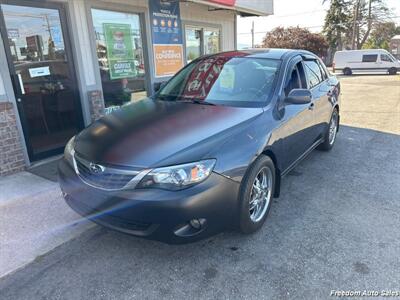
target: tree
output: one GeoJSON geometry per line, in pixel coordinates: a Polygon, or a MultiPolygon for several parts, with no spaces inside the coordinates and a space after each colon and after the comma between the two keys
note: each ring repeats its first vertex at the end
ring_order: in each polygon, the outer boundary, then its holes
{"type": "Polygon", "coordinates": [[[375,24],[382,22],[386,22],[390,19],[390,15],[389,10],[384,0],[356,0],[355,9],[358,9],[357,17],[353,21],[356,28],[352,35],[353,49],[361,49],[364,44],[368,39],[372,29],[375,24]]]}
{"type": "Polygon", "coordinates": [[[332,0],[329,8],[325,17],[323,32],[325,36],[330,48],[334,51],[343,49],[344,42],[346,34],[349,32],[350,28],[351,12],[349,9],[349,5],[350,1],[346,0],[332,0]]]}
{"type": "Polygon", "coordinates": [[[385,0],[323,0],[323,4],[325,2],[330,1],[330,6],[325,19],[324,32],[331,48],[335,50],[341,50],[342,48],[361,49],[370,36],[372,30],[376,24],[390,21],[391,14],[386,4],[385,0]]]}
{"type": "Polygon", "coordinates": [[[378,23],[374,25],[369,38],[363,46],[364,49],[384,49],[389,50],[389,47],[390,39],[397,34],[400,34],[400,27],[396,27],[396,24],[393,22],[387,22],[383,23],[378,23]]]}
{"type": "Polygon", "coordinates": [[[303,49],[304,49],[312,52],[320,56],[325,56],[328,48],[328,44],[325,39],[321,34],[313,33],[306,28],[294,27],[285,28],[281,27],[277,27],[268,33],[263,40],[262,47],[273,48],[303,49]]]}

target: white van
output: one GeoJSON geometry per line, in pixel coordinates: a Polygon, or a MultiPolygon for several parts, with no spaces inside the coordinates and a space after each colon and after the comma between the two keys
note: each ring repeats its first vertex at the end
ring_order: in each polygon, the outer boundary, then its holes
{"type": "Polygon", "coordinates": [[[400,62],[391,54],[387,51],[383,49],[367,49],[365,50],[353,50],[337,51],[334,56],[333,65],[332,64],[334,73],[337,72],[341,72],[345,75],[351,75],[354,73],[383,73],[387,74],[394,75],[399,71],[400,73],[400,62]]]}

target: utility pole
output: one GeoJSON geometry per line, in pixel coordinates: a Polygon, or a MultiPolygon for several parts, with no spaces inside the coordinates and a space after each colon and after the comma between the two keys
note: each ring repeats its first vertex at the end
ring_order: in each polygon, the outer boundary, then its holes
{"type": "MultiPolygon", "coordinates": [[[[358,16],[359,12],[360,0],[356,0],[356,2],[354,10],[353,30],[352,31],[352,50],[355,50],[356,44],[356,40],[358,25],[358,16]]],[[[358,40],[357,43],[358,45],[358,40]]]]}
{"type": "Polygon", "coordinates": [[[252,22],[252,27],[251,31],[252,37],[252,48],[255,48],[255,27],[254,29],[255,25],[253,20],[252,22]]]}

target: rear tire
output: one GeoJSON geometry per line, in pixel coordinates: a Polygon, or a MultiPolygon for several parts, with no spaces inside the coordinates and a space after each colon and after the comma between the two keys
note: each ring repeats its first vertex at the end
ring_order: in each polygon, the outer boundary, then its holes
{"type": "Polygon", "coordinates": [[[324,135],[324,142],[319,145],[317,149],[319,150],[326,151],[330,151],[333,147],[336,140],[336,136],[338,131],[339,125],[339,115],[338,110],[336,107],[333,112],[328,126],[324,135]]]}
{"type": "Polygon", "coordinates": [[[352,70],[349,68],[344,68],[343,73],[343,74],[347,76],[351,76],[352,74],[352,70]]]}
{"type": "Polygon", "coordinates": [[[388,70],[389,75],[396,75],[397,73],[397,68],[393,67],[388,70]]]}
{"type": "Polygon", "coordinates": [[[265,221],[269,212],[272,201],[274,195],[276,178],[275,177],[275,167],[271,158],[265,155],[261,155],[250,167],[243,179],[239,197],[239,231],[245,234],[250,234],[257,231],[261,228],[265,221]]]}

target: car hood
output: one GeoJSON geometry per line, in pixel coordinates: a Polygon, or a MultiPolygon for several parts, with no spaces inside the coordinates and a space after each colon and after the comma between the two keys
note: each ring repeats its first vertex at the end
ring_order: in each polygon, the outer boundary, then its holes
{"type": "Polygon", "coordinates": [[[228,139],[232,137],[237,130],[247,124],[263,112],[262,108],[245,108],[222,106],[213,106],[179,102],[157,101],[146,99],[141,101],[124,106],[119,110],[98,120],[81,132],[75,139],[75,151],[83,158],[94,162],[117,166],[140,167],[144,168],[183,163],[204,158],[209,153],[228,139]]]}

